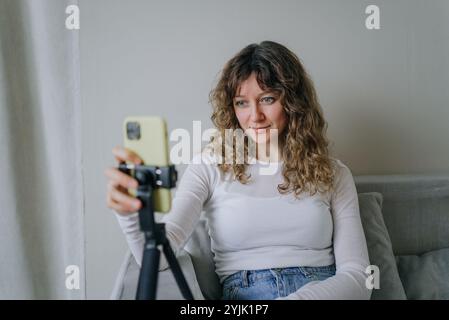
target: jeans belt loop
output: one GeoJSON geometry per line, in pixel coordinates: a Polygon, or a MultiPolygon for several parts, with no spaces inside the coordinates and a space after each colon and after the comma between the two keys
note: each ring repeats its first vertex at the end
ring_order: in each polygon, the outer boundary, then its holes
{"type": "Polygon", "coordinates": [[[248,279],[248,272],[247,270],[243,270],[242,275],[242,283],[243,287],[247,287],[249,286],[248,279]]]}

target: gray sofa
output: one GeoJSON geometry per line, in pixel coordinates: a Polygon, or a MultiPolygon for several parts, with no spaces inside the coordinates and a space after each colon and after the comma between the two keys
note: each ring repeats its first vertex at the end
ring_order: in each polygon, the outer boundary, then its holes
{"type": "MultiPolygon", "coordinates": [[[[372,299],[449,299],[449,175],[398,175],[356,176],[355,180],[359,198],[362,221],[367,241],[371,264],[377,265],[380,270],[380,288],[373,290],[372,299]]],[[[183,250],[177,256],[195,299],[219,299],[221,295],[221,287],[215,273],[205,221],[201,220],[193,235],[183,250]]],[[[111,296],[112,299],[134,299],[137,285],[139,267],[129,252],[124,259],[111,296]]],[[[183,299],[170,270],[159,271],[157,299],[183,299]]]]}

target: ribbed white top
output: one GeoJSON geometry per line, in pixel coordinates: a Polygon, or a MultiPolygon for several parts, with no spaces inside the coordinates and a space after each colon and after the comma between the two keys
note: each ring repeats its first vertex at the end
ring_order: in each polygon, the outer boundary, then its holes
{"type": "MultiPolygon", "coordinates": [[[[227,276],[237,271],[298,266],[326,266],[335,262],[337,267],[336,275],[324,281],[312,281],[286,298],[293,299],[368,299],[371,293],[365,286],[365,269],[369,264],[366,242],[360,218],[357,193],[351,172],[341,161],[334,159],[336,175],[333,192],[318,193],[313,196],[302,194],[296,199],[292,194],[282,195],[277,190],[277,185],[283,183],[282,169],[283,161],[271,164],[262,161],[249,165],[247,173],[251,173],[251,182],[246,185],[232,179],[230,174],[223,174],[216,165],[216,161],[211,155],[203,153],[202,164],[189,164],[183,175],[175,194],[171,212],[162,218],[166,225],[167,236],[175,252],[183,247],[194,230],[203,211],[208,225],[217,273],[221,281],[227,276]]],[[[128,216],[116,215],[130,247],[139,265],[142,258],[143,238],[138,225],[138,213],[128,216]]],[[[201,156],[197,155],[192,163],[198,163],[201,156]]]]}

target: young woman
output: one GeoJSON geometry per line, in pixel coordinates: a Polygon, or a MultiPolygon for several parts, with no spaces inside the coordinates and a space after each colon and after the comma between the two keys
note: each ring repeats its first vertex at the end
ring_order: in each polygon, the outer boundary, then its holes
{"type": "MultiPolygon", "coordinates": [[[[365,270],[369,263],[366,242],[360,218],[357,193],[351,172],[340,160],[330,157],[325,133],[327,125],[322,113],[313,84],[297,56],[281,44],[265,41],[244,48],[226,63],[218,83],[210,96],[214,110],[211,118],[215,125],[218,133],[201,155],[201,164],[189,164],[177,189],[170,214],[164,216],[168,238],[175,252],[183,247],[192,233],[203,211],[208,226],[217,274],[223,286],[223,299],[370,299],[371,291],[365,287],[365,270]],[[239,155],[235,141],[227,142],[225,135],[228,129],[241,129],[247,137],[243,145],[243,163],[235,157],[220,157],[229,145],[239,155]],[[276,145],[270,152],[259,152],[261,145],[276,145]],[[263,169],[274,164],[276,169],[264,173],[263,169]],[[249,151],[254,143],[257,150],[255,154],[249,151]]],[[[109,180],[107,204],[115,210],[132,252],[139,264],[142,258],[143,236],[139,230],[137,212],[141,202],[125,193],[127,187],[137,187],[137,182],[113,168],[106,171],[109,180]]],[[[138,155],[118,146],[112,151],[118,161],[140,162],[138,155]]]]}

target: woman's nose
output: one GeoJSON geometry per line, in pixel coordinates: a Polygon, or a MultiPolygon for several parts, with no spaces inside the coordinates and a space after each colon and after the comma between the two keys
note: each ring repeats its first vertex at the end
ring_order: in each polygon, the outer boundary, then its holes
{"type": "Polygon", "coordinates": [[[260,108],[257,104],[253,104],[251,107],[251,121],[254,122],[258,122],[264,119],[264,115],[260,108]]]}

